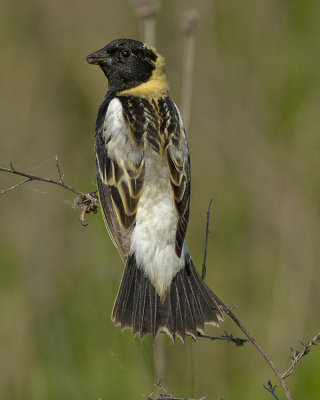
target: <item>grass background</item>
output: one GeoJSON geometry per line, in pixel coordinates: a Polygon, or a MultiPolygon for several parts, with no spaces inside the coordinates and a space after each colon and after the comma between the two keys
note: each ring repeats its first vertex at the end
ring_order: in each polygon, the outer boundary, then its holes
{"type": "MultiPolygon", "coordinates": [[[[187,238],[195,262],[200,267],[203,253],[206,209],[210,198],[214,198],[209,245],[207,283],[229,305],[239,306],[236,312],[242,322],[262,344],[282,371],[289,366],[289,348],[298,346],[298,341],[319,331],[319,237],[320,154],[319,71],[320,4],[317,0],[215,1],[162,1],[157,18],[157,48],[166,58],[172,98],[181,105],[181,76],[183,60],[183,39],[179,28],[183,10],[195,6],[201,16],[197,35],[191,120],[188,134],[192,165],[192,187],[191,214],[187,238]]],[[[73,196],[60,188],[40,183],[32,183],[0,197],[1,229],[0,258],[0,398],[8,400],[61,399],[139,399],[155,389],[154,350],[149,336],[142,341],[113,326],[110,315],[121,277],[122,265],[99,216],[88,215],[86,229],[78,223],[79,210],[73,206],[73,196]]],[[[127,1],[2,0],[0,14],[0,77],[1,165],[6,167],[11,159],[17,168],[37,175],[56,177],[54,156],[58,154],[66,181],[84,192],[95,190],[94,173],[93,134],[97,110],[107,87],[107,82],[100,70],[86,64],[85,56],[117,37],[139,38],[139,27],[132,8],[127,1]]],[[[209,399],[268,399],[272,397],[261,386],[270,378],[277,383],[270,369],[250,344],[240,349],[224,343],[201,341],[172,344],[165,339],[166,375],[164,383],[170,392],[180,397],[205,396],[209,399]]],[[[295,399],[320,399],[320,354],[315,348],[287,381],[295,399]]],[[[227,319],[220,329],[207,329],[208,333],[242,335],[227,319]]],[[[15,183],[19,178],[0,173],[1,190],[15,183]]],[[[284,398],[279,387],[279,399],[284,398]]]]}

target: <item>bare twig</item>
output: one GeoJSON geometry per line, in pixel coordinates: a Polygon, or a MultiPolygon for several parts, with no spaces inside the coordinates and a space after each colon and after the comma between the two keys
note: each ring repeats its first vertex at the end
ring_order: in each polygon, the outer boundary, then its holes
{"type": "Polygon", "coordinates": [[[303,357],[308,354],[311,350],[311,347],[317,345],[320,341],[320,331],[311,341],[307,341],[304,343],[300,342],[303,347],[301,350],[291,348],[292,356],[290,357],[291,361],[291,364],[287,371],[282,374],[282,378],[285,379],[293,373],[297,364],[301,359],[303,357]]]}
{"type": "Polygon", "coordinates": [[[11,187],[6,189],[0,190],[0,195],[4,194],[19,187],[28,182],[32,179],[29,178],[16,184],[11,187]]]}
{"type": "Polygon", "coordinates": [[[198,333],[198,337],[203,338],[209,339],[213,341],[214,340],[220,340],[235,343],[236,346],[239,347],[243,346],[244,344],[245,343],[250,341],[248,339],[235,337],[232,334],[230,335],[225,332],[225,335],[224,335],[217,337],[205,335],[198,333]]]}
{"type": "Polygon", "coordinates": [[[204,257],[202,267],[202,271],[201,278],[203,281],[206,275],[206,265],[207,251],[209,232],[210,213],[211,206],[213,199],[210,199],[207,212],[206,229],[205,244],[204,257]]]}
{"type": "MultiPolygon", "coordinates": [[[[58,181],[48,178],[46,178],[29,174],[26,173],[21,171],[16,170],[13,166],[12,162],[10,162],[10,168],[8,168],[0,167],[0,171],[9,173],[21,176],[28,178],[26,182],[35,181],[39,181],[54,184],[64,188],[76,194],[81,197],[83,197],[89,200],[95,205],[99,208],[99,201],[97,197],[92,196],[92,192],[86,193],[84,193],[76,189],[62,181],[58,181]]],[[[7,190],[7,188],[4,192],[4,194],[7,190]]]]}
{"type": "MultiPolygon", "coordinates": [[[[223,311],[235,322],[245,335],[266,361],[274,372],[280,382],[283,389],[288,400],[293,400],[289,389],[286,383],[279,370],[276,366],[272,359],[268,356],[262,347],[250,333],[242,324],[236,316],[232,311],[230,307],[229,309],[222,301],[221,299],[212,292],[212,294],[217,302],[220,306],[222,311],[223,311]]],[[[207,209],[209,214],[208,219],[210,216],[210,208],[207,209]]],[[[207,244],[207,237],[206,239],[206,246],[207,244]]],[[[205,247],[205,254],[207,250],[205,247]]],[[[207,235],[208,237],[208,230],[207,235]]]]}
{"type": "Polygon", "coordinates": [[[167,390],[163,387],[161,379],[159,379],[156,383],[157,388],[158,386],[159,393],[156,398],[152,397],[153,396],[156,394],[152,393],[148,396],[143,396],[148,400],[205,400],[206,398],[207,397],[196,398],[190,399],[192,398],[182,398],[173,396],[167,392],[167,390]]]}
{"type": "Polygon", "coordinates": [[[59,181],[29,174],[15,169],[12,162],[10,162],[10,168],[0,167],[0,171],[9,173],[14,174],[20,176],[26,177],[27,179],[9,188],[0,191],[0,195],[4,194],[10,191],[19,187],[28,182],[35,181],[39,181],[54,184],[66,189],[78,195],[79,199],[76,201],[78,206],[82,208],[81,216],[80,217],[80,221],[83,226],[86,226],[85,219],[85,214],[92,212],[96,213],[100,205],[98,197],[96,196],[96,192],[92,192],[84,193],[67,184],[63,180],[63,175],[61,174],[61,170],[58,158],[56,155],[56,166],[58,171],[59,177],[59,181]]]}
{"type": "Polygon", "coordinates": [[[60,179],[60,183],[64,183],[63,178],[63,176],[61,172],[60,163],[57,155],[55,156],[57,171],[58,169],[58,174],[60,179]]]}
{"type": "Polygon", "coordinates": [[[269,385],[267,386],[263,384],[263,386],[268,392],[272,394],[272,395],[276,400],[280,400],[279,399],[276,395],[275,393],[276,387],[276,385],[273,386],[270,380],[269,380],[267,384],[269,385]]]}
{"type": "Polygon", "coordinates": [[[279,380],[283,389],[288,400],[292,400],[292,396],[290,390],[280,372],[273,361],[267,354],[262,347],[256,340],[242,324],[236,316],[231,310],[230,308],[226,307],[224,303],[219,299],[219,297],[213,294],[216,301],[221,306],[223,311],[234,321],[246,336],[249,340],[262,356],[271,368],[279,380]]]}

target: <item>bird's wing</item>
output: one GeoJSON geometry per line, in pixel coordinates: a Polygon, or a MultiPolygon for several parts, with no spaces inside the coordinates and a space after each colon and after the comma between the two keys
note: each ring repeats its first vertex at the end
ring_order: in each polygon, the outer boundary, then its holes
{"type": "Polygon", "coordinates": [[[167,148],[167,158],[172,192],[176,209],[178,216],[178,222],[176,236],[175,250],[178,257],[180,257],[182,250],[187,228],[189,216],[190,194],[190,161],[186,135],[180,113],[176,105],[174,105],[176,110],[176,116],[177,122],[172,132],[169,137],[169,142],[167,148]]]}
{"type": "Polygon", "coordinates": [[[138,204],[143,188],[145,171],[145,167],[143,155],[143,149],[137,147],[130,137],[130,133],[123,117],[122,106],[118,98],[114,98],[109,104],[102,127],[96,136],[96,152],[97,178],[100,201],[102,208],[104,217],[109,233],[121,256],[124,262],[126,262],[130,249],[131,234],[134,227],[138,204]]]}

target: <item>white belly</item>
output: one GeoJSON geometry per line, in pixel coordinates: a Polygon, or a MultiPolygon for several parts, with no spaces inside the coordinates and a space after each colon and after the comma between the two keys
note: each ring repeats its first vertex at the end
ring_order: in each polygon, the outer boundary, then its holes
{"type": "Polygon", "coordinates": [[[176,212],[170,185],[170,181],[166,159],[149,150],[151,154],[145,154],[145,184],[143,193],[140,199],[136,217],[136,224],[132,236],[131,253],[135,253],[135,255],[138,267],[142,269],[155,287],[160,297],[163,298],[172,280],[178,271],[184,267],[184,251],[179,259],[175,252],[175,241],[178,218],[176,212]]]}

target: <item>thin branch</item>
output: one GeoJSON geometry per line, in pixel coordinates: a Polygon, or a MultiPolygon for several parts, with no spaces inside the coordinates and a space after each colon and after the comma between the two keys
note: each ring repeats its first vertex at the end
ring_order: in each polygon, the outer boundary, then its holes
{"type": "MultiPolygon", "coordinates": [[[[278,368],[277,368],[275,364],[272,360],[267,354],[262,347],[250,333],[242,324],[236,316],[232,311],[231,308],[229,308],[223,303],[221,299],[212,292],[212,294],[217,302],[220,306],[222,311],[226,313],[238,326],[253,345],[267,362],[279,380],[283,389],[288,400],[292,400],[292,396],[288,387],[278,368]]],[[[207,238],[206,236],[206,240],[205,255],[207,251],[207,238]]],[[[207,229],[207,236],[208,236],[209,233],[207,229]]],[[[207,224],[209,223],[207,219],[207,224]]],[[[206,269],[206,265],[204,268],[206,269]]],[[[210,218],[210,211],[209,215],[210,218]]]]}
{"type": "Polygon", "coordinates": [[[225,332],[225,335],[224,335],[217,337],[212,336],[204,335],[198,332],[198,337],[203,338],[209,339],[213,341],[216,340],[220,340],[234,343],[237,347],[240,347],[244,345],[244,343],[249,342],[249,340],[248,339],[235,337],[232,334],[230,335],[225,332]]]}
{"type": "Polygon", "coordinates": [[[276,385],[273,386],[270,380],[268,382],[268,386],[267,386],[263,384],[263,386],[268,392],[272,394],[272,395],[276,400],[280,400],[279,399],[276,395],[275,393],[276,387],[276,385]]]}
{"type": "Polygon", "coordinates": [[[184,398],[172,397],[169,393],[166,395],[160,394],[160,397],[154,398],[149,396],[153,396],[155,394],[151,393],[148,397],[145,398],[148,400],[205,400],[206,398],[207,397],[196,398],[190,399],[192,398],[184,398]]]}
{"type": "Polygon", "coordinates": [[[149,394],[151,395],[145,396],[144,397],[148,400],[205,400],[206,398],[207,397],[196,398],[190,399],[192,398],[182,398],[173,396],[167,392],[167,390],[163,387],[161,379],[160,379],[156,382],[156,386],[158,386],[159,390],[159,395],[155,395],[158,396],[155,398],[151,396],[154,396],[154,393],[149,394]]]}
{"type": "Polygon", "coordinates": [[[205,397],[197,398],[190,399],[192,398],[184,398],[172,397],[170,394],[166,395],[161,395],[160,393],[160,397],[154,398],[149,396],[153,396],[155,394],[151,393],[148,397],[145,398],[148,400],[204,400],[207,398],[205,397]]]}
{"type": "Polygon", "coordinates": [[[20,176],[26,177],[27,179],[9,188],[0,191],[0,195],[4,194],[10,191],[19,187],[28,182],[35,181],[39,181],[54,184],[64,188],[79,196],[77,200],[76,198],[76,203],[82,210],[80,217],[80,222],[83,226],[87,225],[85,221],[85,214],[92,212],[96,213],[100,205],[96,192],[92,192],[84,193],[76,189],[69,185],[64,182],[59,161],[57,156],[55,157],[56,163],[56,167],[58,171],[59,181],[51,179],[33,175],[22,172],[15,169],[12,162],[10,162],[10,168],[0,167],[0,171],[9,173],[14,174],[20,176]]]}
{"type": "Polygon", "coordinates": [[[207,251],[209,232],[210,213],[211,206],[213,199],[211,198],[209,203],[207,212],[206,229],[205,244],[204,257],[202,267],[202,271],[201,278],[203,281],[206,275],[206,265],[207,251]]]}
{"type": "MultiPolygon", "coordinates": [[[[12,162],[10,162],[10,168],[8,168],[0,167],[0,171],[9,173],[21,176],[28,178],[25,183],[27,182],[34,181],[39,181],[54,184],[64,188],[70,191],[79,196],[89,200],[97,207],[99,207],[99,201],[97,197],[95,197],[90,193],[84,193],[76,189],[62,181],[58,181],[51,179],[25,173],[21,171],[16,170],[13,166],[12,162]]],[[[6,193],[5,192],[9,190],[5,189],[7,190],[1,192],[1,194],[6,193]]],[[[20,185],[16,186],[17,187],[20,185]]]]}
{"type": "Polygon", "coordinates": [[[303,347],[301,350],[291,348],[292,356],[290,357],[291,361],[291,364],[287,371],[282,374],[282,378],[285,379],[293,373],[297,364],[301,359],[303,357],[308,354],[311,350],[311,346],[316,346],[320,341],[320,332],[310,341],[306,341],[305,343],[301,343],[303,347]]]}
{"type": "Polygon", "coordinates": [[[29,178],[16,184],[11,187],[6,189],[0,190],[0,195],[4,194],[19,187],[28,182],[32,180],[29,178]]]}
{"type": "Polygon", "coordinates": [[[58,174],[60,179],[60,183],[64,183],[63,176],[61,172],[61,170],[59,160],[57,155],[55,156],[57,171],[58,169],[58,174]]]}
{"type": "Polygon", "coordinates": [[[236,316],[231,310],[230,308],[226,307],[224,303],[213,292],[213,295],[218,304],[222,307],[222,311],[224,311],[238,326],[246,336],[249,340],[262,356],[269,365],[279,380],[283,389],[288,400],[292,400],[292,396],[288,387],[278,368],[276,366],[272,359],[269,357],[262,347],[256,340],[242,324],[236,316]]]}

